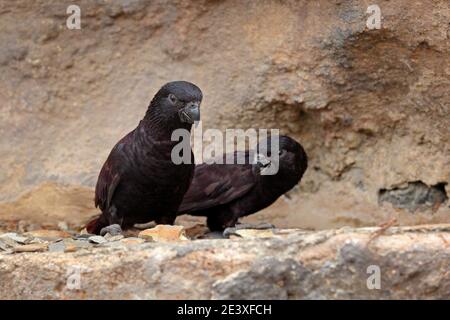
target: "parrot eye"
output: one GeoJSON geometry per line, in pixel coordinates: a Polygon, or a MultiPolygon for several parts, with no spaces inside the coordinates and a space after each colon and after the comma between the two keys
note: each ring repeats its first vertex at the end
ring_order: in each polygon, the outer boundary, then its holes
{"type": "Polygon", "coordinates": [[[169,94],[168,98],[172,104],[175,104],[177,101],[177,99],[175,95],[173,94],[169,94]]]}

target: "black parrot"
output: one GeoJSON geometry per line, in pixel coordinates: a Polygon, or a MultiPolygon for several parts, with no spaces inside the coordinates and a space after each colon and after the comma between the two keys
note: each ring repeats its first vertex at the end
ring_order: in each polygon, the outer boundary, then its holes
{"type": "MultiPolygon", "coordinates": [[[[192,182],[178,210],[178,215],[187,214],[207,217],[207,225],[211,231],[221,231],[236,224],[239,218],[256,212],[272,204],[275,200],[298,184],[307,168],[307,156],[302,146],[290,137],[284,136],[273,136],[260,142],[257,150],[262,150],[261,146],[267,145],[264,152],[246,151],[244,155],[247,164],[224,164],[201,164],[196,166],[192,182]],[[264,175],[276,161],[278,165],[278,173],[271,175],[264,175]],[[279,146],[277,154],[271,148],[271,139],[279,139],[279,146]]],[[[237,157],[239,152],[235,152],[233,157],[237,157]]]]}
{"type": "Polygon", "coordinates": [[[157,93],[152,100],[143,119],[135,129],[129,133],[116,144],[109,155],[100,172],[95,191],[95,205],[101,209],[102,213],[98,218],[88,223],[86,227],[89,233],[102,234],[115,231],[107,229],[109,225],[114,225],[120,230],[117,225],[124,229],[132,227],[136,223],[142,223],[154,220],[157,223],[172,224],[176,218],[177,210],[192,179],[195,166],[192,153],[189,146],[190,156],[190,163],[175,164],[172,158],[172,150],[180,141],[171,141],[172,133],[177,129],[184,129],[190,132],[192,124],[200,118],[200,104],[202,100],[202,92],[198,87],[191,83],[183,81],[176,81],[165,84],[157,93]]]}

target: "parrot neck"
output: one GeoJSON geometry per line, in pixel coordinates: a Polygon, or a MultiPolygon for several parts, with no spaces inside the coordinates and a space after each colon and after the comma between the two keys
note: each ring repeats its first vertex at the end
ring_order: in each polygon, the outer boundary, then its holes
{"type": "Polygon", "coordinates": [[[177,113],[171,113],[163,112],[162,108],[157,105],[154,106],[150,105],[144,118],[139,125],[144,128],[146,135],[150,136],[153,140],[160,141],[171,141],[173,134],[174,138],[178,138],[181,134],[186,135],[190,134],[192,126],[191,124],[182,122],[181,121],[177,113]],[[180,134],[173,133],[179,129],[180,134]]]}

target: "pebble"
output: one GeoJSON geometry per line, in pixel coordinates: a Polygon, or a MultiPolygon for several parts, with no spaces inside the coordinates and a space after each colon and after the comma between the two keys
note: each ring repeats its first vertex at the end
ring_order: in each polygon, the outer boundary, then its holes
{"type": "Polygon", "coordinates": [[[48,249],[49,252],[73,252],[77,251],[78,248],[77,245],[74,240],[70,239],[64,239],[64,241],[61,241],[54,243],[49,244],[48,249]]]}
{"type": "Polygon", "coordinates": [[[59,242],[49,244],[48,249],[49,252],[64,252],[66,247],[64,242],[61,241],[59,242]]]}
{"type": "Polygon", "coordinates": [[[31,240],[27,237],[20,236],[15,233],[7,233],[0,235],[0,238],[4,238],[3,239],[7,238],[12,240],[16,242],[21,244],[25,244],[31,240]]]}
{"type": "Polygon", "coordinates": [[[104,237],[96,235],[94,236],[89,237],[89,241],[93,243],[100,244],[107,242],[107,241],[104,237]]]}
{"type": "Polygon", "coordinates": [[[185,234],[185,230],[183,226],[161,225],[157,225],[156,227],[149,229],[144,230],[139,233],[138,237],[148,240],[152,240],[158,242],[170,242],[184,240],[188,240],[185,234]]]}

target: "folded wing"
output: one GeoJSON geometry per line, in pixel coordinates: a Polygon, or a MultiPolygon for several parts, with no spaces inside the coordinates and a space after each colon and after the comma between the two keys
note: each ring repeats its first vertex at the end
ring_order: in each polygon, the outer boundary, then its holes
{"type": "Polygon", "coordinates": [[[121,180],[121,176],[118,167],[117,163],[120,163],[119,159],[123,151],[122,150],[126,144],[130,142],[134,131],[132,131],[123,138],[115,145],[103,166],[100,172],[97,182],[95,192],[95,206],[100,208],[103,211],[107,211],[109,208],[114,195],[114,193],[121,180]]]}
{"type": "Polygon", "coordinates": [[[241,165],[235,164],[205,164],[197,165],[194,172],[194,177],[189,188],[184,197],[183,201],[178,210],[178,214],[191,213],[231,202],[236,199],[241,197],[254,187],[256,182],[252,167],[249,163],[249,152],[245,153],[246,164],[241,165]]]}

